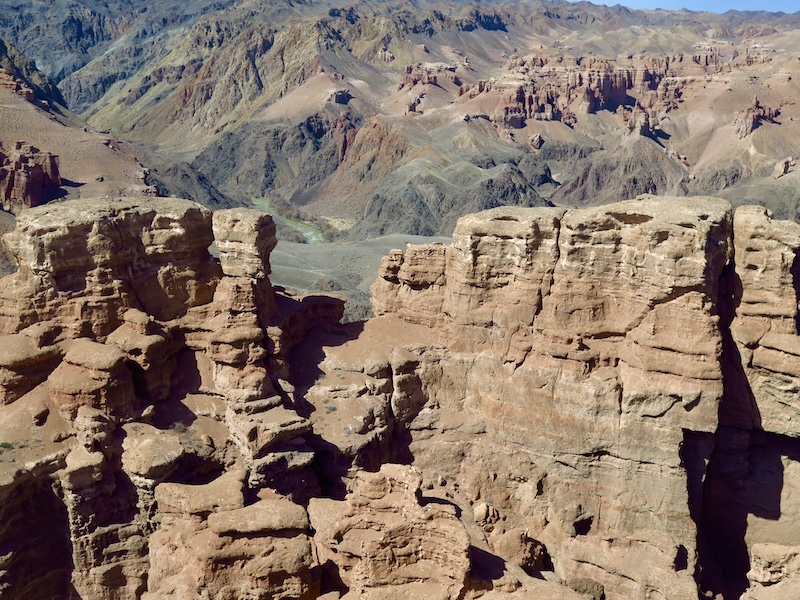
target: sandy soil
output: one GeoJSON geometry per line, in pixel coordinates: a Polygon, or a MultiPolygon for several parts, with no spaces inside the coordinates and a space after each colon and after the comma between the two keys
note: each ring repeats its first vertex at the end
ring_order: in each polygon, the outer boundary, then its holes
{"type": "MultiPolygon", "coordinates": [[[[0,88],[0,144],[9,145],[15,141],[24,141],[59,156],[59,162],[66,198],[93,197],[123,194],[141,194],[147,190],[144,180],[144,171],[136,159],[130,146],[115,140],[112,136],[81,127],[67,126],[53,115],[43,111],[6,88],[0,88]]],[[[75,118],[67,115],[65,122],[75,118]]]]}

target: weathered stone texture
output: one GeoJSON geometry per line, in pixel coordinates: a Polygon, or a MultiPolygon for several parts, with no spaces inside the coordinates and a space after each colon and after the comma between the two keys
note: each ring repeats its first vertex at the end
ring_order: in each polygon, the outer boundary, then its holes
{"type": "MultiPolygon", "coordinates": [[[[475,503],[493,488],[510,523],[525,523],[531,536],[545,543],[562,580],[591,580],[603,585],[608,597],[632,597],[654,589],[664,598],[686,598],[696,593],[693,570],[710,559],[697,555],[695,520],[701,519],[702,477],[714,442],[721,402],[733,384],[723,358],[723,345],[731,315],[730,285],[733,268],[741,285],[733,291],[735,316],[731,327],[765,430],[797,437],[795,402],[800,351],[796,326],[798,225],[770,220],[763,208],[739,208],[734,225],[729,204],[710,198],[645,198],[584,210],[498,208],[460,219],[449,248],[408,248],[413,256],[444,252],[447,259],[407,265],[403,252],[395,251],[384,262],[372,292],[375,312],[433,328],[448,350],[421,354],[422,387],[440,419],[455,410],[484,424],[488,446],[530,449],[532,463],[519,473],[512,468],[495,483],[466,475],[458,454],[448,457],[426,432],[424,423],[413,423],[415,463],[426,471],[451,472],[475,503]],[[543,474],[530,501],[524,490],[532,470],[543,474]],[[417,280],[409,272],[424,273],[417,280]]],[[[450,433],[474,460],[482,462],[481,444],[450,433]]]]}
{"type": "Polygon", "coordinates": [[[149,591],[142,597],[147,600],[166,598],[195,599],[201,592],[213,598],[241,598],[310,599],[318,596],[318,581],[310,570],[316,563],[311,547],[308,517],[303,507],[283,498],[265,498],[247,506],[242,505],[242,481],[240,476],[238,484],[230,479],[201,486],[184,486],[180,493],[174,484],[163,484],[155,489],[163,507],[162,525],[151,538],[149,591]],[[210,494],[216,500],[202,509],[199,503],[210,494]],[[160,491],[163,486],[173,486],[170,490],[160,491]]]}
{"type": "Polygon", "coordinates": [[[56,522],[72,552],[60,548],[52,576],[40,571],[16,528],[3,531],[2,545],[10,550],[3,564],[14,572],[4,580],[15,583],[24,573],[54,596],[73,590],[82,597],[115,600],[150,596],[195,598],[206,588],[213,597],[311,598],[319,588],[304,509],[285,499],[265,499],[245,507],[245,488],[249,499],[270,480],[290,481],[287,472],[302,470],[307,485],[285,491],[305,498],[317,485],[309,467],[314,455],[301,437],[311,429],[308,421],[294,410],[286,377],[286,355],[313,325],[341,315],[341,300],[285,298],[278,302],[268,279],[269,254],[277,242],[271,216],[252,210],[219,211],[213,219],[209,210],[181,199],[84,200],[29,210],[18,218],[17,229],[4,238],[20,269],[0,283],[0,403],[9,409],[0,419],[0,452],[9,454],[11,463],[0,460],[3,486],[27,485],[29,472],[52,480],[60,513],[42,518],[45,523],[56,522]],[[209,542],[204,545],[171,540],[186,529],[209,542]],[[212,240],[220,247],[220,262],[208,253],[212,240]],[[223,474],[209,484],[196,484],[221,470],[223,474]],[[223,520],[205,519],[213,512],[226,512],[223,520]],[[18,443],[4,442],[9,433],[20,438],[18,443]],[[293,506],[306,520],[291,518],[293,506]],[[12,468],[21,459],[25,469],[12,468]]]}
{"type": "Polygon", "coordinates": [[[740,281],[735,319],[731,325],[732,334],[741,355],[742,364],[758,408],[761,425],[765,430],[800,438],[800,337],[798,333],[798,292],[800,284],[800,225],[784,221],[774,221],[766,209],[759,207],[742,207],[736,211],[735,222],[736,273],[740,281]]]}
{"type": "Polygon", "coordinates": [[[372,290],[376,319],[334,327],[343,307],[337,298],[299,297],[272,289],[268,276],[275,227],[270,216],[248,209],[210,212],[181,200],[97,200],[29,210],[6,238],[20,271],[0,281],[0,543],[0,594],[71,593],[97,599],[292,598],[655,598],[681,600],[705,594],[766,600],[797,595],[800,524],[799,342],[798,327],[800,225],[775,221],[764,208],[744,207],[734,212],[722,199],[639,198],[590,209],[495,209],[460,219],[450,244],[416,245],[386,256],[372,290]],[[42,527],[30,521],[29,503],[42,497],[42,527]],[[43,548],[44,527],[65,543],[43,548]],[[220,252],[219,262],[207,252],[213,238],[220,252]]]}
{"type": "MultiPolygon", "coordinates": [[[[15,213],[25,208],[35,207],[44,203],[50,194],[61,185],[58,156],[48,152],[43,152],[31,145],[21,141],[16,141],[11,148],[5,148],[0,143],[0,200],[3,210],[15,213]]],[[[4,79],[2,72],[0,80],[4,79]]]]}
{"type": "Polygon", "coordinates": [[[173,199],[136,199],[104,200],[88,199],[72,201],[56,208],[40,207],[27,211],[18,218],[16,230],[4,236],[4,242],[19,266],[19,272],[4,278],[0,299],[0,330],[13,333],[37,321],[54,321],[67,332],[64,337],[88,336],[104,338],[122,323],[122,316],[128,308],[136,308],[162,321],[184,316],[189,307],[210,302],[220,269],[207,252],[211,242],[210,211],[191,202],[173,199]]]}
{"type": "Polygon", "coordinates": [[[347,598],[381,598],[388,588],[398,597],[420,597],[420,593],[430,598],[459,598],[463,593],[469,568],[469,540],[466,531],[451,507],[432,504],[421,507],[417,498],[422,480],[419,472],[412,467],[385,464],[378,473],[359,473],[353,492],[344,502],[324,499],[312,499],[309,510],[319,552],[323,560],[331,560],[336,563],[343,581],[350,589],[347,598]],[[396,588],[406,588],[404,595],[396,588]]]}

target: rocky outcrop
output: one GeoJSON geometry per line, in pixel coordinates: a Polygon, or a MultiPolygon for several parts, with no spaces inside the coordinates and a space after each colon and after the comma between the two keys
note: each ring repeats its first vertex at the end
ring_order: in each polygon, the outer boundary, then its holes
{"type": "Polygon", "coordinates": [[[41,151],[37,148],[23,142],[16,142],[13,148],[7,149],[0,144],[0,200],[3,210],[15,213],[22,209],[43,204],[51,193],[61,185],[58,157],[50,153],[41,151]]]}
{"type": "Polygon", "coordinates": [[[792,156],[784,158],[776,163],[773,169],[773,178],[778,179],[788,173],[791,166],[793,166],[796,164],[796,160],[792,156]]]}
{"type": "Polygon", "coordinates": [[[775,122],[775,120],[780,114],[781,110],[762,105],[757,96],[753,100],[750,106],[743,110],[738,114],[734,123],[738,135],[740,139],[748,136],[764,121],[771,122],[775,122]]]}
{"type": "Polygon", "coordinates": [[[737,275],[741,283],[736,316],[731,325],[731,332],[740,354],[744,371],[758,409],[760,426],[763,430],[800,438],[800,411],[795,392],[800,384],[800,352],[798,332],[798,279],[800,272],[800,224],[773,220],[766,209],[759,207],[742,207],[735,212],[737,275]]]}
{"type": "Polygon", "coordinates": [[[407,65],[399,87],[400,90],[413,87],[418,84],[435,86],[439,84],[439,79],[448,80],[455,86],[459,86],[463,83],[457,74],[457,65],[451,65],[443,63],[417,63],[414,65],[407,65]]]}
{"type": "MultiPolygon", "coordinates": [[[[553,53],[542,53],[523,57],[513,56],[508,59],[500,75],[490,80],[480,80],[474,87],[466,86],[463,90],[471,99],[490,94],[505,94],[501,100],[506,118],[502,121],[505,126],[522,127],[528,119],[540,121],[561,121],[572,127],[582,116],[604,110],[613,112],[638,105],[648,118],[665,114],[677,107],[687,76],[719,72],[718,56],[714,54],[693,57],[692,61],[682,55],[658,57],[648,56],[628,56],[626,60],[612,60],[580,56],[576,57],[553,53]],[[509,120],[507,115],[515,115],[517,120],[509,120]]],[[[494,121],[501,122],[497,112],[494,121]]]]}
{"type": "Polygon", "coordinates": [[[350,589],[345,598],[370,598],[401,597],[460,598],[465,590],[469,568],[469,540],[465,528],[456,516],[454,507],[432,504],[419,506],[421,475],[415,468],[396,465],[384,465],[378,473],[360,473],[354,485],[354,490],[344,501],[312,499],[308,509],[316,534],[315,538],[322,561],[329,560],[337,564],[342,581],[350,589]]]}
{"type": "Polygon", "coordinates": [[[376,319],[340,327],[341,302],[333,298],[298,298],[272,287],[268,277],[276,230],[270,216],[247,208],[212,213],[186,200],[95,200],[27,210],[7,238],[20,270],[2,281],[3,335],[0,356],[0,490],[2,505],[0,590],[29,597],[155,598],[478,598],[691,598],[700,594],[762,599],[791,596],[797,588],[798,469],[798,261],[800,226],[775,220],[764,208],[738,208],[716,198],[639,198],[596,209],[497,208],[460,219],[450,244],[413,245],[385,256],[372,291],[376,319]],[[38,519],[29,519],[32,498],[42,507],[38,519]],[[46,528],[60,543],[41,544],[46,528]],[[207,253],[212,239],[220,256],[207,253]]]}
{"type": "MultiPolygon", "coordinates": [[[[435,329],[446,350],[418,349],[421,387],[426,393],[425,422],[411,422],[412,451],[423,474],[448,472],[470,502],[492,500],[475,511],[491,528],[524,525],[529,536],[546,544],[557,574],[565,581],[591,580],[603,586],[607,597],[631,597],[652,588],[665,598],[693,597],[695,587],[738,594],[749,564],[747,550],[754,543],[786,543],[776,528],[754,525],[745,540],[740,515],[757,514],[795,526],[791,492],[778,490],[764,473],[741,494],[732,491],[751,465],[774,459],[789,472],[798,432],[794,408],[797,326],[796,225],[771,220],[765,209],[740,208],[732,220],[729,205],[714,199],[659,198],[630,201],[590,210],[498,209],[460,219],[451,246],[414,246],[386,257],[372,292],[377,320],[393,318],[435,329]],[[489,467],[491,478],[473,473],[457,456],[469,455],[468,464],[485,462],[483,444],[523,456],[532,449],[522,470],[515,468],[518,459],[489,467]],[[426,430],[438,420],[429,413],[465,415],[444,438],[460,450],[445,452],[426,430]],[[773,518],[758,508],[757,485],[781,507],[773,518]],[[730,335],[737,346],[742,365],[731,364],[730,335]],[[463,437],[465,431],[480,431],[486,442],[463,437]],[[755,420],[746,407],[748,392],[757,409],[755,420]],[[758,443],[760,429],[778,437],[758,443]],[[748,446],[760,443],[768,449],[754,453],[748,446]],[[723,508],[732,496],[736,508],[723,508]]],[[[752,583],[764,577],[752,571],[752,583]]]]}
{"type": "Polygon", "coordinates": [[[54,104],[66,105],[58,88],[45,74],[38,69],[35,61],[22,54],[19,50],[7,42],[9,36],[4,36],[5,39],[0,39],[0,85],[10,89],[28,101],[36,104],[40,107],[49,111],[54,104]]]}
{"type": "Polygon", "coordinates": [[[735,272],[727,278],[725,295],[730,305],[725,322],[731,322],[723,342],[723,364],[726,387],[704,489],[702,532],[712,545],[712,556],[718,564],[707,575],[727,582],[726,595],[769,599],[796,589],[799,580],[789,566],[798,511],[794,498],[797,491],[798,412],[797,403],[798,367],[800,360],[795,347],[798,337],[798,251],[800,247],[800,227],[793,223],[773,220],[770,213],[762,207],[740,207],[735,213],[735,272]]]}
{"type": "Polygon", "coordinates": [[[229,477],[223,482],[194,486],[165,483],[156,488],[162,527],[151,537],[150,550],[149,591],[141,597],[147,600],[196,597],[199,591],[215,598],[268,597],[278,599],[311,599],[319,596],[319,578],[314,576],[311,569],[316,563],[310,540],[309,520],[304,508],[284,498],[266,497],[246,506],[243,499],[241,479],[229,477]]]}
{"type": "Polygon", "coordinates": [[[742,596],[743,600],[768,600],[773,598],[788,597],[795,595],[800,591],[800,564],[797,560],[800,556],[798,546],[787,546],[779,544],[766,543],[762,544],[754,544],[751,549],[752,557],[752,566],[747,575],[753,586],[742,596]]]}
{"type": "MultiPolygon", "coordinates": [[[[693,595],[692,565],[696,562],[695,528],[689,508],[694,499],[687,495],[686,473],[680,453],[687,431],[711,434],[716,428],[716,415],[723,391],[720,363],[721,335],[717,326],[718,281],[731,254],[731,219],[727,203],[710,199],[633,201],[587,211],[497,209],[460,219],[450,248],[409,248],[407,258],[398,254],[383,270],[373,289],[375,311],[439,328],[452,350],[439,366],[452,387],[445,394],[457,401],[449,410],[465,410],[484,422],[491,436],[534,450],[535,470],[545,474],[536,498],[543,520],[528,533],[546,544],[562,579],[592,578],[608,588],[636,594],[655,587],[667,598],[693,595]],[[594,540],[611,540],[606,552],[592,551],[594,540]],[[632,562],[624,557],[635,547],[643,562],[632,562]],[[426,252],[441,255],[438,261],[415,260],[426,252]],[[676,556],[685,553],[688,567],[675,568],[676,556]]],[[[538,510],[519,501],[507,501],[509,511],[532,517],[538,510]]],[[[508,495],[523,487],[508,481],[508,495]]]]}
{"type": "Polygon", "coordinates": [[[52,344],[40,345],[35,338],[25,335],[6,335],[0,337],[0,395],[3,403],[11,403],[32,389],[39,383],[45,380],[55,364],[61,359],[62,351],[56,346],[52,344]]]}
{"type": "Polygon", "coordinates": [[[17,80],[2,68],[0,68],[0,86],[10,90],[24,99],[29,102],[33,102],[36,98],[32,89],[22,82],[17,80]]]}
{"type": "Polygon", "coordinates": [[[184,316],[189,308],[210,302],[218,277],[219,267],[206,251],[212,240],[209,211],[191,202],[153,198],[143,203],[127,200],[103,201],[98,212],[98,201],[94,199],[73,201],[59,210],[28,211],[19,217],[16,230],[4,237],[5,244],[19,265],[19,271],[5,280],[0,307],[0,329],[10,334],[35,323],[51,322],[52,327],[63,330],[62,337],[96,337],[102,340],[122,324],[126,309],[135,308],[164,321],[184,316]]]}
{"type": "MultiPolygon", "coordinates": [[[[20,269],[2,281],[3,353],[0,362],[3,415],[0,439],[19,438],[2,444],[2,490],[38,490],[31,481],[49,480],[56,493],[41,518],[72,547],[54,554],[52,574],[43,574],[34,563],[42,553],[30,552],[23,541],[37,527],[12,521],[2,532],[4,580],[14,594],[23,593],[19,578],[27,573],[28,584],[47,596],[66,597],[72,593],[91,598],[196,597],[203,589],[215,596],[315,597],[319,586],[304,508],[272,491],[256,502],[254,497],[273,477],[287,484],[284,494],[306,498],[316,479],[308,467],[313,455],[300,436],[311,427],[294,410],[285,371],[285,356],[313,325],[342,316],[340,300],[280,297],[269,284],[269,254],[276,242],[271,216],[251,210],[220,211],[212,218],[210,211],[186,200],[128,199],[81,201],[29,210],[19,217],[16,230],[4,238],[20,269]],[[221,252],[218,261],[207,252],[213,240],[221,252]],[[309,479],[305,489],[294,483],[303,477],[309,479]]],[[[23,502],[29,491],[13,493],[23,502]]]]}

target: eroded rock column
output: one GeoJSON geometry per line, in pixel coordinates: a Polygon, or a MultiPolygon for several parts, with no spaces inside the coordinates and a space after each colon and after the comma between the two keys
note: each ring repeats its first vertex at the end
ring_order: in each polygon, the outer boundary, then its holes
{"type": "Polygon", "coordinates": [[[302,437],[310,431],[310,422],[285,405],[286,391],[274,388],[272,377],[277,380],[277,374],[269,372],[271,354],[275,352],[274,341],[267,335],[271,324],[277,320],[274,295],[268,276],[270,270],[269,255],[276,243],[274,223],[270,215],[251,209],[232,209],[215,212],[213,222],[215,239],[220,251],[220,262],[224,276],[214,296],[214,304],[218,312],[209,322],[208,354],[214,363],[214,378],[217,389],[227,397],[226,423],[250,470],[250,482],[256,487],[280,473],[308,467],[313,459],[313,453],[302,437]]]}

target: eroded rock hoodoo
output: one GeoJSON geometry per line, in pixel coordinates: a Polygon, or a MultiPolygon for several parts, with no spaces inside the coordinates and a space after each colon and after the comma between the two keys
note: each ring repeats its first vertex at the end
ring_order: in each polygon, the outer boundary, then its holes
{"type": "Polygon", "coordinates": [[[0,143],[0,200],[3,210],[15,212],[23,208],[41,205],[47,200],[49,195],[61,185],[58,157],[48,152],[44,152],[29,144],[19,141],[10,148],[5,148],[0,143]]]}
{"type": "Polygon", "coordinates": [[[0,587],[9,597],[170,598],[689,598],[704,594],[760,599],[793,597],[798,591],[800,456],[798,289],[800,226],[773,220],[764,208],[732,208],[717,198],[644,198],[585,210],[499,208],[460,219],[450,245],[411,246],[385,257],[373,289],[374,319],[338,326],[343,303],[332,297],[296,297],[270,284],[269,255],[276,242],[271,217],[250,209],[210,212],[188,201],[163,199],[78,201],[25,211],[5,241],[20,268],[0,283],[0,587]]]}
{"type": "MultiPolygon", "coordinates": [[[[291,499],[257,499],[256,493],[270,477],[310,479],[311,450],[303,444],[309,423],[292,410],[292,391],[281,385],[286,353],[317,321],[337,321],[343,308],[340,299],[319,297],[297,298],[276,293],[270,286],[268,256],[276,241],[271,216],[248,210],[219,211],[213,219],[210,211],[186,200],[81,200],[25,212],[5,241],[20,268],[4,279],[0,294],[2,341],[2,424],[3,538],[2,589],[16,598],[27,585],[47,596],[96,598],[195,597],[202,592],[214,597],[313,597],[320,585],[308,571],[315,564],[304,526],[296,526],[279,502],[305,514],[291,499]],[[16,517],[30,488],[52,484],[52,509],[26,522],[16,517]],[[262,544],[275,531],[281,540],[296,530],[297,542],[276,541],[295,553],[291,559],[273,558],[262,544]],[[28,542],[47,529],[60,533],[59,544],[26,552],[28,542]],[[176,553],[172,535],[211,537],[203,547],[193,543],[186,554],[176,553]],[[219,563],[237,571],[252,569],[252,577],[231,583],[219,563]],[[250,546],[233,549],[242,535],[258,538],[250,546]],[[279,522],[261,523],[263,511],[276,513],[279,522]],[[220,261],[208,254],[213,241],[220,248],[220,261]]],[[[310,493],[295,485],[290,496],[302,498],[310,493]]]]}

